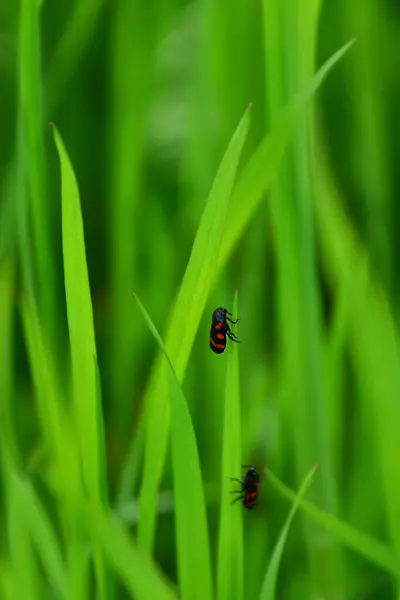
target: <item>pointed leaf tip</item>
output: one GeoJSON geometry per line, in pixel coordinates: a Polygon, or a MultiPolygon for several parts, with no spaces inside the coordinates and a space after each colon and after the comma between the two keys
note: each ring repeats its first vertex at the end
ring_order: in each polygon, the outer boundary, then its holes
{"type": "Polygon", "coordinates": [[[253,106],[253,104],[254,103],[250,102],[247,107],[247,110],[251,110],[253,106]]]}

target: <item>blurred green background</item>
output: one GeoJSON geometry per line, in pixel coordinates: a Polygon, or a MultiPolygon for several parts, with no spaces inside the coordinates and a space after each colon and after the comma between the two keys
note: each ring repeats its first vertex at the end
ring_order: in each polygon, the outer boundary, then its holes
{"type": "MultiPolygon", "coordinates": [[[[214,558],[218,524],[225,355],[217,357],[207,348],[212,311],[221,304],[231,310],[234,289],[239,289],[241,410],[244,463],[270,468],[294,489],[315,461],[320,465],[310,498],[316,505],[400,551],[400,412],[399,291],[398,180],[399,6],[394,0],[281,0],[151,0],[19,1],[3,0],[0,7],[0,346],[1,435],[15,438],[22,472],[31,481],[53,520],[58,520],[41,472],[48,458],[42,444],[19,303],[25,293],[33,293],[61,386],[69,387],[68,333],[63,276],[59,166],[48,122],[54,121],[64,138],[79,184],[101,382],[110,504],[135,533],[142,460],[142,421],[144,398],[157,347],[131,297],[137,292],[160,332],[165,332],[210,188],[226,146],[249,101],[253,102],[251,128],[242,158],[243,165],[288,102],[328,57],[357,33],[361,39],[331,72],[294,136],[277,175],[212,288],[193,347],[183,385],[195,427],[207,494],[210,540],[214,558]]],[[[278,598],[397,599],[400,587],[394,578],[301,517],[292,527],[279,576],[278,598]]],[[[243,515],[245,554],[245,597],[258,597],[268,560],[289,506],[265,481],[257,510],[243,515]]],[[[168,457],[160,493],[154,555],[164,572],[176,581],[171,465],[168,457]]],[[[0,541],[0,575],[7,581],[9,545],[5,534],[0,541]]],[[[5,533],[9,514],[2,494],[1,526],[5,533]]],[[[52,598],[44,583],[39,597],[52,598]]]]}

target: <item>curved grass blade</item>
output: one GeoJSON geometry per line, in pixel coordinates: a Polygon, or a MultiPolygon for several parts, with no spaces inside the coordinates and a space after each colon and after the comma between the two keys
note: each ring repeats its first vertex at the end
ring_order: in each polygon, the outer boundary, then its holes
{"type": "MultiPolygon", "coordinates": [[[[400,561],[393,550],[385,544],[345,523],[332,515],[321,510],[309,502],[301,498],[299,506],[310,518],[321,526],[349,548],[393,575],[398,579],[400,576],[400,561]]],[[[296,498],[296,494],[284,484],[268,469],[266,471],[269,482],[273,485],[282,496],[293,502],[296,498]]]]}
{"type": "MultiPolygon", "coordinates": [[[[238,344],[230,343],[227,365],[223,428],[221,502],[218,550],[217,594],[218,600],[241,600],[243,596],[243,549],[242,510],[237,506],[231,506],[232,497],[229,492],[232,488],[230,478],[235,476],[240,470],[242,462],[241,449],[240,404],[238,344]]],[[[238,301],[237,292],[235,292],[233,307],[233,315],[238,316],[238,301]]]]}
{"type": "Polygon", "coordinates": [[[307,492],[313,480],[318,465],[315,465],[306,476],[302,484],[298,493],[295,498],[291,509],[280,535],[271,558],[264,581],[262,591],[260,596],[260,600],[275,600],[275,594],[276,584],[279,567],[291,523],[300,505],[301,501],[307,492]]]}
{"type": "MultiPolygon", "coordinates": [[[[219,167],[195,238],[187,267],[170,320],[165,345],[174,364],[178,381],[182,381],[193,343],[212,282],[215,276],[215,266],[226,221],[226,217],[239,159],[248,132],[250,121],[250,110],[247,109],[232,138],[219,167]]],[[[156,513],[156,496],[164,465],[170,424],[170,408],[165,392],[168,377],[166,366],[160,358],[157,362],[152,374],[146,398],[147,421],[146,426],[145,461],[140,499],[139,542],[150,550],[153,544],[156,513]]]]}
{"type": "Polygon", "coordinates": [[[175,518],[180,596],[183,600],[208,600],[213,598],[210,553],[204,489],[195,434],[187,403],[182,391],[173,365],[166,348],[147,312],[137,297],[136,298],[140,309],[151,332],[155,338],[167,361],[170,380],[172,453],[174,488],[175,518]]]}
{"type": "Polygon", "coordinates": [[[245,166],[236,184],[232,197],[232,208],[228,217],[228,225],[225,229],[223,240],[215,276],[228,259],[250,220],[256,211],[261,201],[263,194],[267,192],[276,175],[287,146],[291,138],[296,124],[307,104],[311,100],[328,73],[339,60],[345,55],[355,42],[356,37],[346,44],[330,57],[316,73],[311,80],[283,110],[281,115],[270,132],[266,135],[245,166]]]}
{"type": "Polygon", "coordinates": [[[148,557],[138,548],[123,526],[114,518],[106,512],[102,506],[87,504],[83,509],[83,521],[91,537],[102,550],[108,562],[113,567],[114,573],[120,577],[127,589],[135,600],[177,600],[177,596],[171,585],[148,557]]]}

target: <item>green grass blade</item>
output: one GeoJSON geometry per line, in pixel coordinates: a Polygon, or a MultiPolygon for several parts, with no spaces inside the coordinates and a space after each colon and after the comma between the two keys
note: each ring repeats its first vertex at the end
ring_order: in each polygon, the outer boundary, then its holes
{"type": "Polygon", "coordinates": [[[231,207],[218,262],[218,269],[222,268],[258,207],[264,194],[275,178],[286,148],[293,134],[294,128],[305,107],[312,98],[333,66],[345,55],[355,42],[355,37],[330,57],[316,73],[309,83],[301,90],[290,104],[285,107],[270,133],[266,135],[245,166],[235,186],[232,198],[231,207]]]}
{"type": "Polygon", "coordinates": [[[100,498],[100,446],[98,420],[99,413],[95,364],[96,351],[90,290],[86,259],[83,225],[78,187],[72,165],[60,135],[53,125],[54,138],[59,156],[61,169],[62,218],[62,233],[65,289],[70,340],[74,395],[76,421],[78,427],[84,478],[89,494],[95,498],[100,498]]]}
{"type": "MultiPolygon", "coordinates": [[[[96,349],[92,307],[86,257],[83,225],[78,187],[72,165],[60,135],[53,125],[54,138],[59,156],[61,169],[62,218],[62,234],[65,288],[71,352],[75,420],[77,425],[83,474],[87,492],[91,498],[99,501],[106,496],[103,487],[106,480],[105,465],[102,459],[103,437],[104,427],[99,426],[102,416],[98,386],[99,381],[96,370],[96,349]]],[[[95,569],[101,596],[106,597],[105,574],[102,559],[95,547],[94,550],[95,569]]]]}
{"type": "MultiPolygon", "coordinates": [[[[241,465],[243,461],[241,454],[241,433],[239,373],[238,344],[232,343],[228,349],[226,381],[223,430],[221,500],[218,548],[217,594],[218,600],[241,600],[243,596],[243,538],[242,511],[241,506],[231,504],[233,497],[229,493],[232,488],[230,477],[234,477],[241,473],[241,465]]],[[[235,319],[238,314],[238,300],[236,291],[233,304],[233,313],[235,319]]],[[[235,333],[239,332],[236,325],[235,333]]]]}
{"type": "Polygon", "coordinates": [[[36,0],[20,0],[19,41],[19,79],[20,101],[22,124],[22,150],[24,154],[24,175],[27,179],[29,199],[29,218],[32,222],[33,244],[32,251],[36,264],[37,285],[35,289],[40,314],[45,326],[46,334],[52,336],[52,341],[56,341],[55,333],[57,326],[56,316],[55,279],[54,253],[52,249],[52,229],[49,225],[50,221],[47,187],[44,141],[44,127],[42,93],[41,81],[39,11],[36,0]]]}
{"type": "Polygon", "coordinates": [[[181,389],[174,367],[164,344],[149,316],[138,298],[136,297],[140,309],[152,334],[155,338],[169,365],[172,419],[171,426],[176,533],[180,592],[181,600],[207,600],[212,598],[212,584],[210,554],[204,490],[195,433],[186,400],[181,389]]]}
{"type": "Polygon", "coordinates": [[[318,465],[315,465],[306,476],[294,500],[292,507],[281,532],[269,564],[263,585],[262,591],[260,596],[260,600],[274,600],[279,567],[291,523],[300,505],[301,501],[306,494],[313,480],[318,465]]]}
{"type": "Polygon", "coordinates": [[[55,459],[60,458],[62,439],[62,417],[59,404],[60,398],[54,373],[54,369],[50,359],[50,353],[46,347],[42,329],[39,322],[39,318],[33,297],[26,296],[22,301],[21,308],[25,337],[32,376],[36,394],[39,417],[42,433],[42,438],[50,455],[55,459]]]}
{"type": "MultiPolygon", "coordinates": [[[[216,259],[225,225],[228,206],[239,160],[250,124],[250,111],[247,109],[233,136],[219,167],[194,241],[190,258],[170,320],[166,340],[166,346],[175,366],[177,377],[180,382],[183,378],[193,343],[214,275],[216,259]],[[182,319],[186,324],[182,329],[182,319]]],[[[146,399],[147,403],[147,421],[144,469],[140,500],[139,542],[150,550],[153,546],[156,511],[156,495],[164,465],[170,422],[169,406],[165,392],[168,375],[163,362],[159,359],[152,374],[146,399]]]]}
{"type": "Polygon", "coordinates": [[[50,111],[54,111],[57,107],[64,94],[69,81],[73,75],[76,69],[95,28],[99,14],[103,4],[103,0],[87,0],[86,2],[74,4],[74,12],[62,36],[50,63],[46,78],[46,85],[48,97],[48,103],[50,111]]]}
{"type": "Polygon", "coordinates": [[[14,460],[17,456],[17,445],[13,428],[12,411],[13,369],[13,345],[14,305],[13,299],[15,274],[15,266],[13,258],[9,257],[8,259],[0,262],[0,330],[2,333],[0,337],[0,387],[1,391],[0,398],[0,438],[6,438],[12,449],[14,460]]]}
{"type": "MultiPolygon", "coordinates": [[[[332,515],[321,510],[309,502],[301,498],[299,505],[301,509],[306,514],[315,522],[321,526],[333,536],[348,547],[370,561],[374,563],[399,579],[400,573],[400,561],[393,550],[388,546],[369,535],[359,531],[350,525],[340,520],[332,515]]],[[[267,475],[269,481],[281,495],[290,501],[294,501],[296,497],[295,493],[278,479],[268,468],[267,475]]]]}
{"type": "Polygon", "coordinates": [[[115,518],[110,515],[99,505],[88,505],[83,510],[83,520],[92,539],[102,550],[104,555],[116,574],[120,577],[127,589],[135,600],[177,600],[177,597],[171,585],[148,557],[136,545],[125,529],[115,518]]]}

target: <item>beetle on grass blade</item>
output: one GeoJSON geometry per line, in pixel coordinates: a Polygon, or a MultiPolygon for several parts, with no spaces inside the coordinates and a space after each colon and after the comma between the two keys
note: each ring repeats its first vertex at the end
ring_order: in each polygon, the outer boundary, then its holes
{"type": "Polygon", "coordinates": [[[246,468],[247,472],[241,480],[237,478],[231,478],[231,480],[236,481],[241,484],[241,489],[231,491],[231,493],[240,494],[238,497],[233,500],[232,504],[240,500],[243,500],[243,506],[247,509],[253,509],[257,503],[257,499],[259,483],[259,474],[254,466],[246,465],[242,465],[242,468],[246,468]]]}
{"type": "Polygon", "coordinates": [[[241,340],[238,340],[236,335],[231,330],[228,321],[234,324],[238,322],[240,318],[233,320],[226,315],[233,315],[223,307],[219,307],[212,313],[212,321],[210,335],[210,347],[212,351],[218,354],[223,353],[226,347],[226,335],[233,341],[238,343],[241,340]]]}

